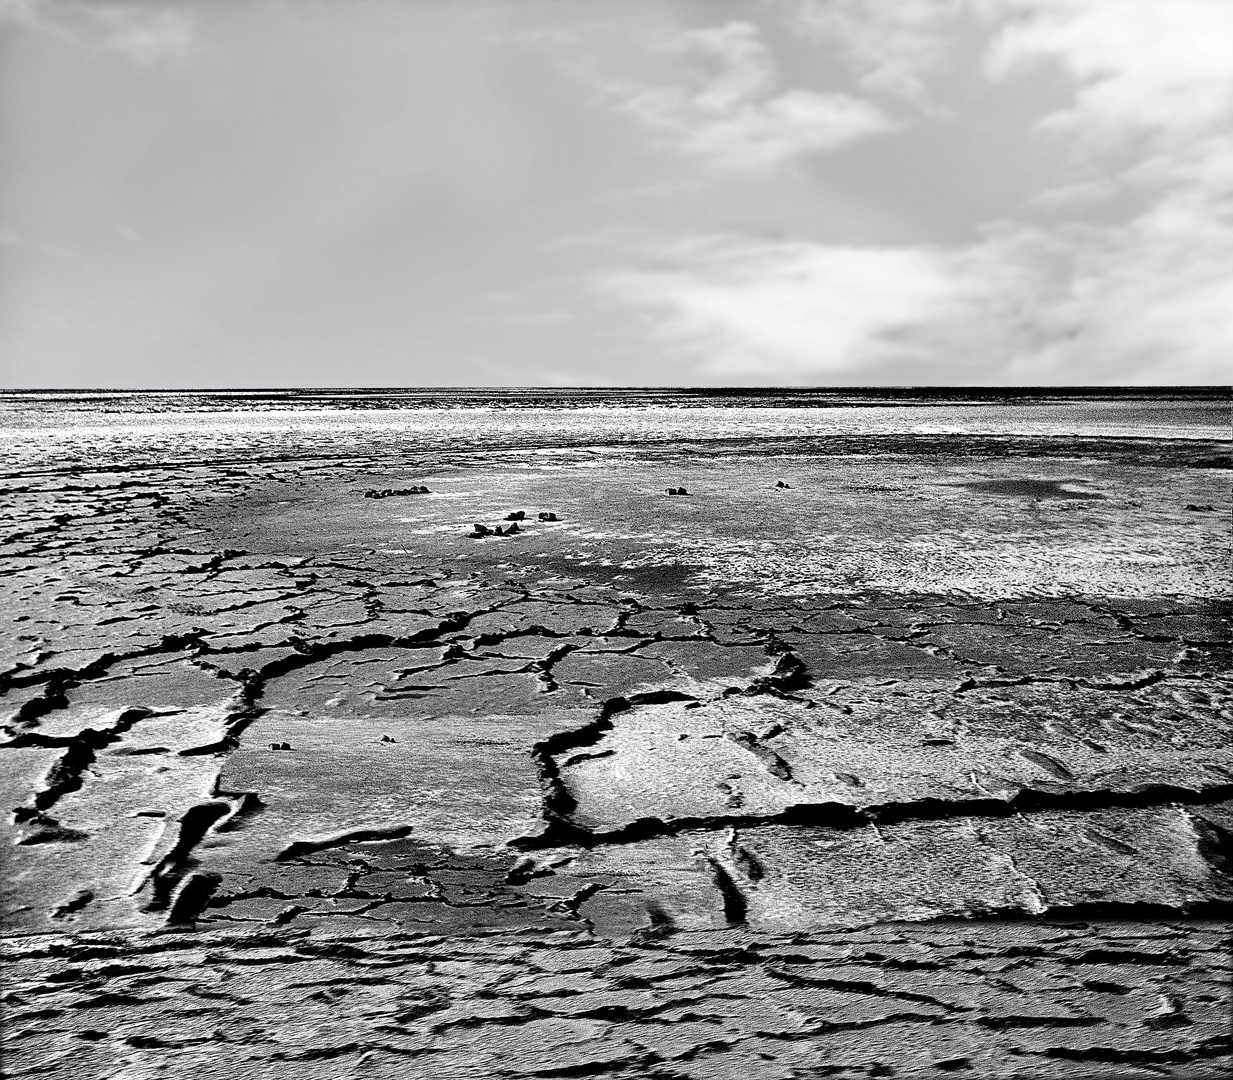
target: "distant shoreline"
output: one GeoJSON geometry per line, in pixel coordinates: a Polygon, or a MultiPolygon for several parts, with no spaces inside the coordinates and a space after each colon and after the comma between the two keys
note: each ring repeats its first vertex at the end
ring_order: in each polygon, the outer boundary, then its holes
{"type": "Polygon", "coordinates": [[[368,408],[402,408],[409,402],[431,402],[439,405],[572,403],[598,405],[607,403],[630,405],[667,404],[686,407],[717,403],[763,407],[850,407],[863,404],[900,405],[985,403],[990,404],[1153,401],[1233,402],[1233,385],[1200,386],[1012,387],[618,387],[418,387],[281,388],[0,388],[0,400],[41,400],[110,401],[132,397],[238,401],[363,401],[368,408]]]}

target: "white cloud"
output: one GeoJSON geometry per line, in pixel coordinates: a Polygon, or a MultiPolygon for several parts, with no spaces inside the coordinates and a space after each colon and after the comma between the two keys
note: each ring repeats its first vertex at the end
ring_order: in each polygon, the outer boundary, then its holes
{"type": "Polygon", "coordinates": [[[1101,135],[1114,142],[1138,134],[1182,136],[1223,123],[1233,106],[1233,3],[1224,0],[1026,0],[973,0],[986,14],[1009,19],[999,29],[986,58],[986,68],[994,78],[1003,78],[1040,63],[1055,63],[1069,73],[1076,87],[1073,105],[1046,118],[1045,125],[1086,138],[1101,135]]]}
{"type": "Polygon", "coordinates": [[[185,59],[194,44],[195,32],[193,20],[182,8],[165,5],[110,3],[105,0],[0,0],[0,19],[39,29],[80,47],[119,54],[140,65],[185,59]]]}
{"type": "Polygon", "coordinates": [[[1233,4],[1227,0],[771,0],[801,36],[823,43],[834,43],[866,87],[924,101],[929,80],[943,70],[955,51],[957,21],[966,14],[979,17],[994,37],[984,59],[986,73],[1000,79],[1040,64],[1053,63],[1065,69],[1078,84],[1075,105],[1046,121],[1055,127],[1101,126],[1122,132],[1131,127],[1173,128],[1214,122],[1228,110],[1233,74],[1233,4]]]}
{"type": "Polygon", "coordinates": [[[1036,384],[1228,382],[1233,333],[1228,301],[1233,280],[1233,229],[1213,238],[1207,220],[1164,207],[1115,232],[1081,227],[1060,234],[1010,225],[967,247],[866,248],[721,235],[645,238],[623,244],[625,260],[596,274],[590,285],[602,304],[640,313],[648,336],[687,364],[700,380],[802,384],[840,382],[1036,384]]]}
{"type": "MultiPolygon", "coordinates": [[[[1073,87],[1069,103],[1043,117],[1036,137],[1062,139],[1075,149],[1078,175],[1034,200],[1072,219],[1049,229],[1017,220],[989,223],[983,238],[966,246],[867,248],[717,235],[641,242],[594,281],[603,301],[642,312],[653,338],[672,344],[703,378],[795,382],[1184,383],[1228,383],[1233,365],[1233,2],[1226,0],[920,0],[842,0],[793,4],[794,15],[809,34],[842,42],[870,85],[921,98],[946,49],[947,21],[961,4],[985,19],[989,38],[982,71],[991,80],[1011,80],[1044,64],[1057,68],[1073,87]],[[1084,223],[1093,203],[1129,187],[1138,193],[1140,209],[1122,223],[1084,223]]],[[[766,85],[749,78],[727,96],[734,101],[766,85]]]]}
{"type": "Polygon", "coordinates": [[[1005,371],[1008,380],[1026,382],[1227,383],[1233,371],[1233,316],[1228,299],[1233,293],[1233,229],[1181,200],[1163,200],[1135,220],[1113,229],[1077,229],[1072,236],[1048,236],[1021,228],[1014,235],[1019,250],[1005,250],[990,244],[988,258],[1021,266],[1029,286],[1018,293],[1031,315],[1031,333],[1008,334],[1005,371]]]}
{"type": "Polygon", "coordinates": [[[704,378],[764,378],[770,382],[812,382],[832,375],[910,361],[921,351],[910,332],[966,305],[975,285],[957,275],[945,256],[927,249],[876,249],[760,240],[719,234],[675,239],[644,237],[625,245],[635,259],[598,275],[592,284],[603,302],[635,307],[650,314],[652,336],[681,350],[704,378]]]}
{"type": "Polygon", "coordinates": [[[890,118],[868,102],[841,94],[823,94],[796,88],[777,93],[778,74],[773,59],[754,25],[737,21],[714,28],[685,32],[660,48],[693,64],[694,85],[651,86],[628,81],[600,80],[601,95],[612,107],[634,119],[651,134],[657,146],[695,161],[713,173],[749,174],[767,171],[806,155],[830,150],[893,128],[890,118]],[[714,68],[708,73],[699,66],[709,64],[714,68]]]}
{"type": "Polygon", "coordinates": [[[1067,74],[1074,88],[1071,103],[1041,119],[1041,129],[1067,140],[1087,163],[1093,183],[1111,190],[1131,187],[1147,199],[1147,208],[1127,222],[1085,232],[1068,244],[1068,276],[1049,306],[1052,316],[1069,324],[1070,332],[1029,358],[1046,372],[1077,364],[1108,376],[1123,368],[1129,380],[1228,382],[1233,360],[1233,194],[1233,5],[1226,0],[1051,0],[977,0],[987,15],[1003,18],[984,62],[990,77],[1004,80],[1040,64],[1052,64],[1067,74]]]}
{"type": "Polygon", "coordinates": [[[952,22],[963,9],[968,0],[779,0],[777,5],[797,32],[814,41],[835,43],[864,86],[925,104],[928,80],[943,67],[952,49],[952,22]]]}

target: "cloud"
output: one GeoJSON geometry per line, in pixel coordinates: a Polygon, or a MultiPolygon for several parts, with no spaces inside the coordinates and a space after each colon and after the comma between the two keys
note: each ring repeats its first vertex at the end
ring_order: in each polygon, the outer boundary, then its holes
{"type": "Polygon", "coordinates": [[[1174,209],[1156,211],[1115,232],[1081,227],[1062,235],[1015,225],[994,229],[983,241],[964,247],[860,247],[766,240],[730,234],[642,238],[622,243],[624,259],[593,275],[590,289],[602,305],[638,312],[649,337],[688,366],[688,377],[709,382],[958,384],[1223,383],[1233,351],[1233,324],[1227,299],[1233,276],[1233,229],[1213,238],[1206,218],[1192,219],[1174,209]]]}
{"type": "Polygon", "coordinates": [[[866,88],[893,94],[923,105],[927,98],[927,81],[944,67],[952,49],[952,22],[963,10],[968,0],[779,0],[777,6],[797,33],[817,42],[833,42],[866,88]]]}
{"type": "Polygon", "coordinates": [[[1074,235],[1057,237],[1021,228],[1014,235],[1017,251],[989,245],[988,258],[1021,267],[1028,285],[1017,297],[1031,315],[1030,333],[1007,334],[1004,375],[1011,382],[1227,383],[1233,347],[1233,318],[1227,298],[1233,293],[1233,229],[1183,200],[1163,200],[1135,219],[1117,228],[1075,230],[1074,235]]]}
{"type": "Polygon", "coordinates": [[[754,174],[774,169],[803,156],[833,149],[893,129],[893,121],[869,102],[841,94],[823,94],[795,88],[777,93],[778,73],[770,53],[753,24],[736,21],[717,27],[684,32],[660,48],[693,65],[694,85],[653,86],[624,80],[595,80],[602,99],[648,131],[657,146],[690,159],[716,174],[754,174]]]}
{"type": "Polygon", "coordinates": [[[0,19],[37,29],[80,47],[122,55],[133,62],[144,66],[171,60],[183,60],[191,50],[195,37],[194,23],[190,15],[179,7],[129,3],[87,2],[83,0],[0,0],[0,19]]]}
{"type": "Polygon", "coordinates": [[[761,240],[722,233],[681,238],[641,236],[623,245],[634,260],[598,273],[591,284],[602,302],[635,307],[649,314],[653,337],[678,349],[702,378],[802,382],[912,361],[920,350],[910,333],[967,305],[974,284],[958,276],[944,255],[925,249],[866,248],[761,240]]]}
{"type": "Polygon", "coordinates": [[[1057,232],[1010,223],[992,229],[984,239],[969,246],[865,248],[802,242],[774,242],[734,235],[646,238],[624,245],[624,261],[597,273],[590,284],[601,304],[640,312],[651,339],[670,348],[701,380],[801,384],[839,382],[922,384],[1226,384],[1233,347],[1233,317],[1228,300],[1233,282],[1233,227],[1215,228],[1209,216],[1182,201],[1164,201],[1125,225],[1111,229],[1077,225],[1057,232]]]}
{"type": "Polygon", "coordinates": [[[1043,125],[1069,134],[1118,142],[1136,134],[1174,138],[1210,128],[1226,120],[1233,102],[1233,6],[1226,0],[1125,0],[971,0],[989,16],[1005,18],[985,58],[986,69],[993,78],[1004,78],[1045,62],[1058,65],[1068,73],[1076,86],[1073,105],[1046,118],[1043,125]]]}
{"type": "Polygon", "coordinates": [[[960,4],[986,21],[987,46],[979,76],[1006,82],[1048,64],[1063,74],[1072,90],[1068,103],[1042,116],[1035,138],[1061,139],[1075,149],[1077,174],[1033,200],[1061,218],[1051,228],[1015,220],[987,223],[981,238],[966,245],[875,248],[721,235],[648,238],[623,246],[623,263],[606,268],[591,283],[601,302],[641,313],[651,337],[674,348],[704,378],[776,382],[1225,383],[1233,350],[1233,65],[1233,4],[1220,0],[944,0],[793,4],[794,17],[813,20],[809,33],[843,40],[863,67],[865,83],[918,96],[946,52],[947,21],[960,4]],[[1138,210],[1122,221],[1092,223],[1091,205],[1127,188],[1136,192],[1138,210]],[[875,39],[887,46],[875,56],[875,39]]]}
{"type": "Polygon", "coordinates": [[[1146,0],[976,0],[988,16],[1002,19],[984,60],[990,78],[1006,80],[1043,64],[1066,73],[1074,91],[1069,105],[1042,118],[1039,129],[1069,142],[1092,175],[1091,183],[1110,192],[1131,188],[1147,201],[1145,208],[1128,221],[1080,233],[1069,243],[1066,287],[1050,300],[1052,316],[1069,323],[1069,335],[1040,351],[1035,361],[1049,372],[1077,363],[1106,374],[1122,364],[1131,380],[1227,382],[1233,337],[1233,197],[1233,7],[1225,0],[1173,0],[1165,6],[1146,0]]]}

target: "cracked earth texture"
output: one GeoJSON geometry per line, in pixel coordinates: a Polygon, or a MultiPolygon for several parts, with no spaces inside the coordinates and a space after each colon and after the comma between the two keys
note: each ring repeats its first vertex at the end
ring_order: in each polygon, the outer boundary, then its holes
{"type": "Polygon", "coordinates": [[[1228,448],[1207,440],[886,435],[396,453],[357,445],[328,461],[242,428],[221,433],[197,464],[161,463],[150,443],[60,458],[23,447],[5,478],[3,717],[6,1075],[14,1077],[408,1077],[1221,1076],[1231,1063],[1228,917],[1233,908],[1233,746],[1230,710],[1228,448]],[[525,509],[516,536],[467,536],[525,509]]]}

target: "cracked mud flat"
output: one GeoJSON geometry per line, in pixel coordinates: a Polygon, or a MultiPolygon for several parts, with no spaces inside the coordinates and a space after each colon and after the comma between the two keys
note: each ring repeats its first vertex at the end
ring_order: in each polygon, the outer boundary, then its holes
{"type": "Polygon", "coordinates": [[[161,464],[149,441],[94,447],[94,460],[25,447],[5,478],[3,724],[7,1076],[406,1077],[1220,1076],[1231,1066],[1228,917],[1233,908],[1233,750],[1230,715],[1228,447],[1205,440],[885,435],[654,443],[420,452],[358,442],[328,462],[280,434],[277,454],[245,427],[217,434],[195,464],[161,464]],[[494,525],[525,509],[517,536],[468,539],[473,522],[494,525]],[[430,493],[365,498],[424,485],[430,493]]]}

